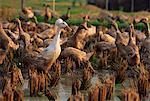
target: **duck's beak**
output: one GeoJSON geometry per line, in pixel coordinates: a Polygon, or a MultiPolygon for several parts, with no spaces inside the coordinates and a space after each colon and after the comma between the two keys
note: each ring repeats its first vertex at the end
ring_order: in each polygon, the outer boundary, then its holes
{"type": "Polygon", "coordinates": [[[67,32],[71,32],[73,30],[68,26],[67,26],[63,29],[66,30],[67,32]]]}

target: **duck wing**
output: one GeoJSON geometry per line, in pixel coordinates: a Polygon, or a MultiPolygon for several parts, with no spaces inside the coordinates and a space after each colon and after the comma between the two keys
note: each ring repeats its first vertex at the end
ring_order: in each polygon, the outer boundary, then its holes
{"type": "Polygon", "coordinates": [[[133,47],[129,46],[126,46],[125,49],[127,57],[133,57],[136,53],[136,52],[133,47]]]}
{"type": "Polygon", "coordinates": [[[108,42],[99,42],[95,45],[96,51],[100,51],[111,50],[117,47],[116,46],[115,44],[112,44],[108,42]]]}
{"type": "Polygon", "coordinates": [[[71,57],[75,59],[76,60],[77,59],[82,60],[85,56],[86,58],[86,53],[78,49],[71,47],[67,47],[67,49],[66,47],[62,53],[61,52],[61,57],[71,57]]]}

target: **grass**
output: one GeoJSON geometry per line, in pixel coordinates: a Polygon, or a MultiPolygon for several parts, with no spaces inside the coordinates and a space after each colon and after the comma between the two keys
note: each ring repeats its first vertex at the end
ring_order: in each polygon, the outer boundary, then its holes
{"type": "MultiPolygon", "coordinates": [[[[79,6],[79,0],[76,0],[76,6],[71,8],[71,19],[70,19],[66,22],[71,25],[81,25],[79,24],[83,21],[82,20],[83,15],[87,14],[91,16],[94,16],[99,14],[100,10],[99,8],[92,6],[79,6]]],[[[3,0],[3,3],[2,1],[0,6],[2,10],[2,8],[13,8],[13,13],[11,13],[11,17],[10,14],[7,14],[5,15],[9,17],[0,17],[1,18],[11,19],[9,18],[12,17],[17,17],[20,11],[20,0],[3,0]]],[[[24,0],[25,2],[25,6],[30,6],[34,9],[38,9],[43,11],[44,7],[43,4],[49,4],[51,9],[52,9],[52,0],[24,0]]],[[[56,11],[60,17],[63,14],[65,14],[68,6],[72,6],[72,2],[75,0],[56,0],[56,11]]],[[[89,23],[95,26],[104,26],[108,27],[112,26],[106,21],[98,21],[94,19],[92,19],[89,23]]],[[[127,13],[120,11],[110,11],[115,15],[120,15],[134,16],[139,14],[137,13],[127,13]]],[[[125,22],[117,22],[119,26],[119,28],[126,28],[129,24],[128,22],[124,23],[125,22]]],[[[134,27],[137,29],[142,30],[143,28],[143,24],[139,24],[134,27]]],[[[39,22],[43,22],[44,20],[43,16],[37,16],[37,18],[39,22]]],[[[49,21],[49,23],[54,24],[54,23],[56,19],[53,19],[49,21]]],[[[86,0],[80,0],[84,5],[86,2],[86,0]]],[[[148,14],[144,12],[140,13],[143,15],[145,14],[146,15],[148,14]]],[[[9,10],[8,12],[10,12],[9,10]]]]}
{"type": "MultiPolygon", "coordinates": [[[[100,20],[102,21],[95,20],[91,20],[89,23],[95,26],[106,26],[104,27],[110,28],[111,26],[111,25],[108,21],[104,20],[105,21],[100,20]]],[[[83,20],[82,19],[78,19],[72,18],[74,19],[70,19],[66,21],[69,25],[77,25],[77,26],[81,24],[83,20]]],[[[128,22],[122,23],[124,22],[117,22],[120,29],[125,28],[126,28],[130,25],[129,24],[128,22]]],[[[140,24],[135,25],[135,29],[142,30],[144,29],[144,25],[142,23],[138,23],[140,24]]],[[[44,17],[42,16],[37,16],[37,18],[39,22],[43,22],[44,21],[44,17]]],[[[57,19],[51,19],[51,21],[50,19],[48,23],[53,24],[54,24],[57,19]]]]}

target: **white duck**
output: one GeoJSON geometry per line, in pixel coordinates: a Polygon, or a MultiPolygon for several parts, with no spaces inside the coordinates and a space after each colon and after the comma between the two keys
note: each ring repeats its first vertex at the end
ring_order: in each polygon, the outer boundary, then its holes
{"type": "Polygon", "coordinates": [[[48,72],[51,68],[52,65],[56,60],[59,56],[61,52],[60,41],[60,36],[62,29],[66,29],[66,27],[68,31],[71,31],[71,29],[66,22],[65,23],[62,19],[58,19],[55,23],[56,28],[57,26],[56,34],[53,39],[49,46],[42,51],[44,52],[42,52],[37,56],[32,64],[32,66],[36,67],[37,69],[44,70],[46,72],[48,72]]]}

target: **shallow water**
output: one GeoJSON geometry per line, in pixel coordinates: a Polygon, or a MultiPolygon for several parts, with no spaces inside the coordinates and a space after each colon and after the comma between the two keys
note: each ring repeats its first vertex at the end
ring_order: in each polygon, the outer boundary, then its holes
{"type": "MultiPolygon", "coordinates": [[[[76,78],[74,74],[74,76],[64,75],[60,78],[60,80],[57,86],[55,87],[50,88],[51,92],[55,95],[57,95],[57,101],[67,101],[67,100],[71,94],[71,91],[72,81],[76,79],[77,75],[76,78]]],[[[25,101],[48,101],[47,97],[44,96],[40,97],[30,97],[29,94],[28,80],[25,80],[23,87],[23,89],[25,92],[25,101]]]]}
{"type": "MultiPolygon", "coordinates": [[[[82,75],[81,74],[83,73],[79,72],[81,73],[73,75],[69,74],[71,75],[66,74],[61,76],[60,80],[57,86],[55,87],[50,88],[51,92],[55,95],[57,96],[57,101],[67,101],[67,100],[71,94],[71,91],[72,81],[76,80],[78,78],[80,79],[82,75]]],[[[29,93],[28,80],[26,80],[25,79],[24,84],[22,88],[24,90],[25,96],[25,101],[49,101],[46,96],[36,97],[30,97],[29,93]]],[[[120,91],[121,88],[122,90],[122,86],[120,84],[116,84],[115,87],[114,100],[112,101],[121,101],[117,96],[117,95],[120,91]]],[[[96,76],[95,74],[91,80],[92,85],[95,85],[97,80],[98,80],[101,74],[101,72],[99,72],[96,76]]],[[[89,100],[88,99],[88,91],[83,90],[80,92],[84,95],[85,101],[89,100]]],[[[129,84],[129,80],[126,80],[125,82],[125,86],[127,87],[131,86],[129,84]]],[[[144,101],[150,101],[150,99],[146,100],[144,101]]]]}

